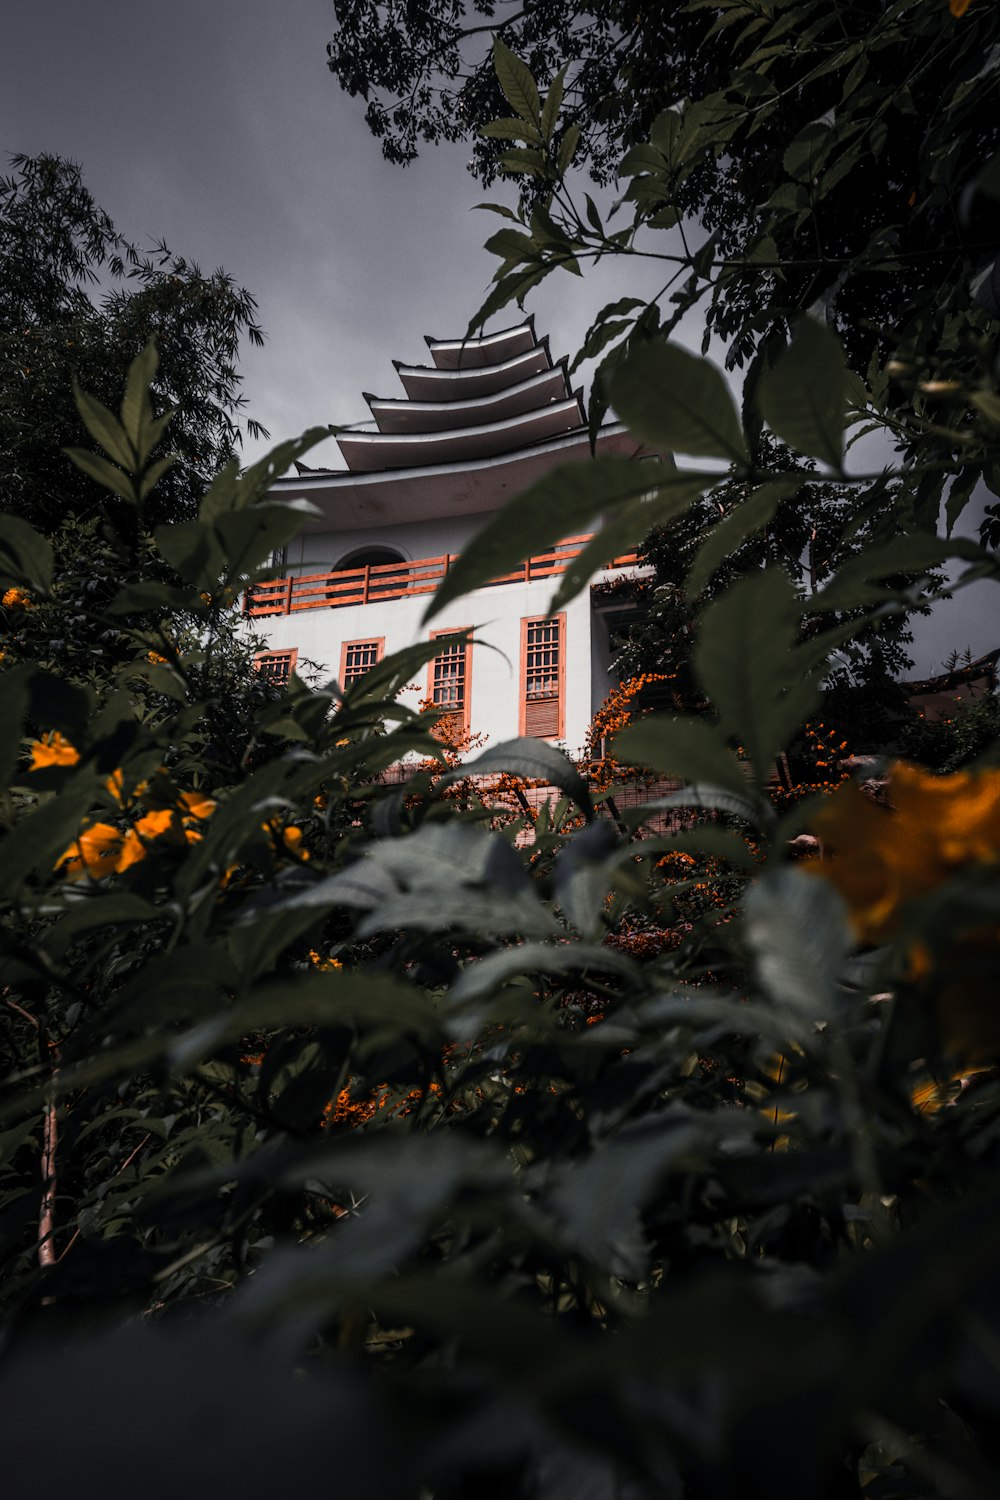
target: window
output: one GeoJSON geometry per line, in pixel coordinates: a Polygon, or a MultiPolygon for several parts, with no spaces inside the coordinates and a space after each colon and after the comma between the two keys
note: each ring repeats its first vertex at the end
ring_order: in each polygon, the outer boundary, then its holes
{"type": "Polygon", "coordinates": [[[283,651],[265,651],[257,653],[255,660],[256,671],[274,682],[287,683],[296,666],[297,658],[297,648],[291,648],[283,651]]]}
{"type": "Polygon", "coordinates": [[[363,676],[382,659],[384,648],[384,637],[344,643],[342,650],[340,680],[345,690],[349,685],[363,676]]]}
{"type": "Polygon", "coordinates": [[[565,614],[550,618],[522,619],[522,679],[520,734],[541,738],[560,738],[564,732],[564,660],[565,614]]]}
{"type": "Polygon", "coordinates": [[[458,720],[464,729],[468,729],[470,721],[471,669],[471,645],[467,638],[452,631],[431,632],[431,639],[442,641],[442,650],[430,663],[428,683],[428,697],[438,709],[458,720]]]}

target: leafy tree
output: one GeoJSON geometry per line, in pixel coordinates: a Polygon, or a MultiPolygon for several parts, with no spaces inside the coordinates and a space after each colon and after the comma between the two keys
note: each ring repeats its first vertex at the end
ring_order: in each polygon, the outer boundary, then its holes
{"type": "MultiPolygon", "coordinates": [[[[942,502],[952,527],[982,478],[1000,493],[992,443],[1000,418],[990,334],[1000,310],[992,290],[1000,246],[996,167],[985,168],[1000,141],[996,112],[983,106],[1000,79],[1000,18],[990,5],[825,6],[821,2],[764,8],[731,1],[670,7],[594,7],[575,28],[567,6],[537,6],[515,15],[492,6],[496,82],[487,83],[491,60],[474,56],[461,34],[464,7],[384,8],[372,37],[403,36],[390,78],[385,48],[359,45],[353,27],[371,22],[370,7],[345,5],[330,64],[340,76],[350,45],[354,72],[376,92],[368,123],[410,133],[390,138],[386,148],[404,158],[421,132],[430,141],[446,128],[478,134],[477,172],[488,180],[499,169],[527,184],[520,215],[495,205],[505,222],[486,246],[501,262],[475,325],[525,295],[547,275],[611,255],[661,258],[667,285],[652,302],[621,298],[600,312],[578,357],[603,356],[591,397],[592,430],[608,408],[610,379],[620,358],[643,342],[668,337],[699,309],[706,337],[723,341],[729,368],[741,367],[751,482],[713,495],[651,537],[646,553],[657,566],[652,619],[622,656],[624,675],[673,670],[691,634],[684,579],[706,529],[728,517],[698,565],[699,586],[712,592],[738,572],[780,555],[802,588],[813,591],[863,545],[935,530],[942,502]],[[825,468],[780,499],[759,481],[793,465],[776,450],[767,407],[786,394],[776,389],[775,361],[795,333],[817,360],[802,411],[822,385],[851,394],[852,439],[879,434],[868,481],[844,486],[839,434],[808,450],[825,468]],[[569,172],[571,165],[624,184],[624,194],[606,218],[569,172]],[[838,333],[847,363],[821,359],[822,337],[807,312],[838,333]],[[699,576],[714,547],[720,558],[736,533],[745,545],[730,553],[725,577],[699,576]],[[901,455],[900,467],[889,489],[878,475],[887,447],[901,455]],[[411,90],[386,113],[380,89],[411,90]],[[543,100],[532,71],[553,81],[543,100]]],[[[863,722],[871,738],[897,707],[890,678],[908,665],[904,620],[880,618],[839,660],[828,685],[845,728],[863,722]]]]}
{"type": "MultiPolygon", "coordinates": [[[[200,494],[216,472],[239,452],[242,399],[236,363],[241,337],[262,343],[254,299],[222,270],[205,277],[196,265],[171,253],[162,242],[146,254],[121,234],[84,185],[81,167],[61,157],[16,155],[9,176],[0,179],[0,495],[5,513],[22,516],[51,534],[69,514],[84,519],[98,514],[103,494],[59,450],[78,444],[82,432],[73,399],[74,378],[105,404],[119,398],[130,365],[153,336],[161,355],[155,392],[160,404],[173,409],[170,440],[179,460],[157,489],[158,519],[193,517],[200,494]]],[[[251,418],[247,427],[257,435],[263,430],[251,418]]]]}

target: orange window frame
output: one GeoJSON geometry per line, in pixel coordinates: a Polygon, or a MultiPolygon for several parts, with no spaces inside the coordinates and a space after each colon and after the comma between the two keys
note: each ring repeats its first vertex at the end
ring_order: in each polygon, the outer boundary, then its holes
{"type": "MultiPolygon", "coordinates": [[[[469,731],[471,722],[472,654],[471,640],[466,639],[462,653],[462,670],[463,698],[461,713],[446,709],[446,717],[460,719],[462,730],[469,731]]],[[[435,657],[428,664],[427,690],[426,697],[429,702],[438,706],[435,697],[435,674],[442,657],[435,657]]],[[[451,628],[451,629],[432,631],[429,636],[430,641],[461,635],[466,627],[451,628]]]]}
{"type": "Polygon", "coordinates": [[[366,637],[355,640],[343,642],[341,652],[339,680],[342,687],[346,688],[350,683],[359,680],[369,670],[384,658],[384,637],[366,637]],[[349,653],[354,649],[374,648],[374,658],[360,671],[353,671],[349,677],[347,673],[349,653]]]}
{"type": "Polygon", "coordinates": [[[523,617],[521,621],[521,638],[519,692],[519,735],[547,739],[562,739],[565,734],[566,617],[565,612],[554,616],[523,617]],[[532,651],[545,648],[532,639],[534,633],[533,627],[555,626],[555,639],[556,661],[555,666],[556,694],[529,699],[528,689],[529,673],[534,670],[531,658],[532,651]],[[540,735],[534,727],[541,715],[536,705],[542,703],[555,703],[555,726],[540,735]]]}
{"type": "Polygon", "coordinates": [[[298,648],[293,647],[282,650],[275,649],[257,652],[254,658],[254,669],[267,677],[279,682],[287,682],[297,667],[298,648]],[[270,671],[267,664],[287,661],[287,672],[282,673],[270,671]]]}

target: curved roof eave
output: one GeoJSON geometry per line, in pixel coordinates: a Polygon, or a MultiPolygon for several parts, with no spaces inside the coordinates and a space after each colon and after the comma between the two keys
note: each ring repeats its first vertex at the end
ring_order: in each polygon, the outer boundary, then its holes
{"type": "Polygon", "coordinates": [[[430,432],[392,433],[357,431],[340,434],[337,441],[345,461],[353,471],[402,466],[420,467],[420,453],[425,452],[432,459],[434,452],[452,454],[457,462],[464,457],[488,456],[494,443],[493,452],[508,451],[519,446],[528,446],[564,431],[583,427],[585,420],[576,394],[557,402],[552,402],[497,421],[430,432]],[[407,458],[412,452],[415,462],[407,464],[407,458]]]}
{"type": "Polygon", "coordinates": [[[507,417],[542,409],[553,400],[564,400],[579,393],[570,391],[564,359],[555,365],[493,392],[458,400],[433,401],[377,397],[368,392],[361,393],[369,406],[381,432],[427,432],[474,425],[478,416],[488,418],[491,411],[507,417]]]}
{"type": "MultiPolygon", "coordinates": [[[[417,521],[437,517],[488,513],[551,470],[553,454],[569,459],[589,453],[588,433],[581,429],[527,447],[487,457],[423,464],[411,468],[362,472],[344,470],[316,471],[277,480],[271,490],[275,495],[309,499],[321,507],[322,514],[306,521],[303,530],[313,532],[371,529],[374,534],[384,525],[417,521]]],[[[598,434],[598,445],[632,458],[649,452],[621,423],[608,423],[598,434]]]]}
{"type": "Polygon", "coordinates": [[[440,368],[475,368],[497,362],[493,356],[507,348],[519,346],[528,350],[535,345],[534,322],[532,314],[525,321],[494,333],[473,338],[441,339],[425,334],[425,340],[435,364],[440,368]]]}

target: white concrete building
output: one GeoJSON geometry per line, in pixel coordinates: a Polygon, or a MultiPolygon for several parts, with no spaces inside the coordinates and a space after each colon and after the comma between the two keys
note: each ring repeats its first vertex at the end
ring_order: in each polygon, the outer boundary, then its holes
{"type": "MultiPolygon", "coordinates": [[[[570,459],[588,459],[589,447],[580,395],[569,388],[565,361],[552,362],[546,339],[536,340],[531,320],[474,341],[427,339],[432,365],[395,365],[406,396],[392,400],[366,396],[374,420],[370,427],[338,438],[347,471],[302,470],[275,485],[279,495],[308,499],[322,514],[311,520],[283,558],[284,577],[257,587],[245,605],[254,625],[269,641],[260,668],[282,678],[302,659],[318,663],[325,677],[348,683],[384,655],[431,636],[442,638],[442,653],[403,697],[414,706],[428,699],[458,715],[469,730],[493,744],[521,733],[545,738],[574,752],[583,745],[590,719],[612,685],[606,614],[586,589],[556,618],[546,614],[556,578],[587,538],[571,537],[516,572],[452,604],[426,628],[420,622],[429,597],[456,555],[492,513],[548,470],[570,459]],[[483,646],[448,645],[448,633],[472,626],[483,646]]],[[[620,425],[608,425],[597,439],[599,452],[638,456],[638,446],[620,425]]],[[[631,554],[596,576],[594,584],[635,565],[631,554]]]]}

